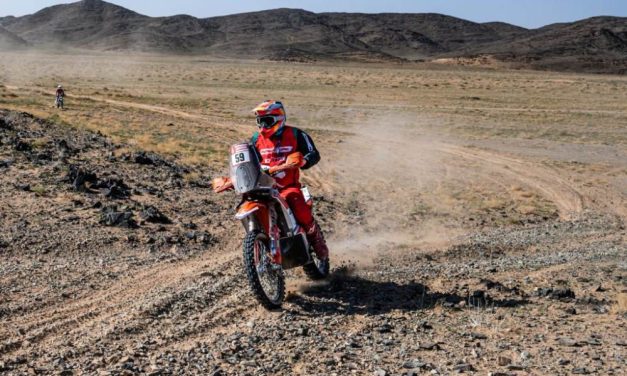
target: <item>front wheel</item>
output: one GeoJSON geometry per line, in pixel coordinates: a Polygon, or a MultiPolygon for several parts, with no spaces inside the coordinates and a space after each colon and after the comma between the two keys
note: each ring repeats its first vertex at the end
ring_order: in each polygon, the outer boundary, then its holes
{"type": "Polygon", "coordinates": [[[308,278],[313,281],[321,280],[327,278],[329,274],[330,270],[330,264],[328,256],[325,260],[321,260],[316,257],[315,254],[312,254],[312,262],[303,266],[303,269],[308,278]]]}
{"type": "Polygon", "coordinates": [[[245,238],[243,244],[244,267],[250,287],[255,297],[268,310],[280,308],[285,296],[285,280],[282,267],[273,263],[269,246],[269,240],[266,234],[258,230],[248,232],[245,238]]]}

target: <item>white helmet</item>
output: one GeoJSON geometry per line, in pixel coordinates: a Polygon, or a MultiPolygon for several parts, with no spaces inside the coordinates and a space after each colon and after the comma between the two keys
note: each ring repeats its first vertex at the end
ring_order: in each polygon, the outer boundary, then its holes
{"type": "Polygon", "coordinates": [[[62,87],[63,86],[59,84],[57,88],[61,89],[62,87]]]}

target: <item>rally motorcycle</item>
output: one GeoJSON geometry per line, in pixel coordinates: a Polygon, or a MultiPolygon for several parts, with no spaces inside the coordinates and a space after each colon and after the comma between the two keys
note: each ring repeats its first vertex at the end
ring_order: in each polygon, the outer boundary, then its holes
{"type": "Polygon", "coordinates": [[[59,95],[57,96],[56,97],[55,104],[56,108],[60,108],[63,109],[64,103],[64,97],[63,95],[59,95]]]}
{"type": "MultiPolygon", "coordinates": [[[[218,193],[233,189],[242,196],[235,218],[241,221],[246,232],[243,244],[244,267],[250,287],[257,300],[267,309],[275,309],[280,307],[285,297],[285,283],[284,270],[301,267],[309,279],[314,280],[324,279],[329,273],[329,259],[319,260],[307,239],[305,231],[297,222],[287,202],[279,195],[273,175],[288,169],[301,167],[304,163],[302,154],[297,152],[289,155],[285,164],[269,168],[262,166],[252,145],[248,143],[234,144],[230,149],[230,177],[213,179],[213,190],[218,193]]],[[[302,191],[309,206],[313,201],[306,187],[302,191]]]]}

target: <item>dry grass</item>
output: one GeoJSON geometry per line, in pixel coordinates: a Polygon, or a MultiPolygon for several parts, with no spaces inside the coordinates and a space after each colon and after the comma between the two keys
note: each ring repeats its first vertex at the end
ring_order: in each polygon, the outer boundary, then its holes
{"type": "MultiPolygon", "coordinates": [[[[266,98],[282,99],[287,106],[290,122],[311,132],[328,159],[335,157],[343,142],[360,133],[364,123],[386,132],[400,129],[470,142],[486,142],[498,147],[502,141],[549,142],[588,145],[617,145],[622,147],[627,144],[627,77],[536,72],[486,70],[448,66],[355,64],[351,65],[319,65],[154,56],[88,55],[77,56],[7,53],[0,62],[0,85],[0,106],[25,111],[73,126],[103,132],[117,142],[126,143],[125,152],[141,149],[166,154],[186,164],[225,168],[228,145],[248,138],[256,130],[250,111],[255,104],[266,98]],[[59,81],[67,88],[66,110],[60,111],[52,107],[54,87],[59,81]]],[[[489,216],[496,223],[518,222],[526,216],[551,217],[557,212],[555,206],[529,187],[500,184],[498,176],[475,176],[477,184],[468,187],[465,177],[452,175],[441,188],[415,208],[410,205],[407,210],[412,216],[439,215],[489,216]]],[[[327,169],[328,178],[341,177],[344,172],[327,169]]],[[[481,162],[468,162],[459,169],[481,167],[481,162]]],[[[585,183],[595,187],[605,184],[606,180],[593,180],[585,183]]],[[[624,172],[617,172],[619,180],[624,172]]],[[[315,178],[313,184],[322,185],[315,178]]]]}
{"type": "Polygon", "coordinates": [[[588,143],[627,143],[625,131],[627,102],[627,78],[528,72],[506,72],[451,68],[432,69],[421,65],[368,65],[336,66],[249,62],[237,62],[159,57],[147,57],[130,60],[121,56],[81,56],[8,54],[1,63],[6,72],[4,85],[20,87],[3,94],[18,97],[1,97],[0,104],[54,113],[51,107],[54,83],[63,82],[68,89],[67,110],[58,115],[65,121],[92,129],[100,129],[122,140],[135,139],[138,147],[167,152],[178,151],[183,157],[204,145],[211,144],[214,150],[254,130],[248,110],[261,99],[271,97],[283,99],[289,107],[291,118],[310,128],[324,127],[324,123],[346,124],[346,108],[356,113],[390,107],[409,112],[437,114],[444,124],[433,124],[439,131],[479,138],[537,138],[588,143]],[[190,114],[189,118],[104,102],[109,99],[161,107],[190,114]],[[187,151],[179,151],[182,142],[190,145],[187,151]],[[182,141],[177,144],[164,138],[182,141]]]}
{"type": "Polygon", "coordinates": [[[623,314],[627,313],[627,293],[625,292],[620,292],[622,293],[618,293],[616,299],[616,303],[613,310],[615,314],[623,314]]]}

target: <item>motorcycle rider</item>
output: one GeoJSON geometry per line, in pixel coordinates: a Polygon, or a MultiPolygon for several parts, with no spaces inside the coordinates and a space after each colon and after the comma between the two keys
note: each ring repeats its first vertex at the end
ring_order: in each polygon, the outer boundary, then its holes
{"type": "Polygon", "coordinates": [[[59,84],[57,87],[56,94],[56,102],[54,103],[58,103],[59,99],[63,99],[65,95],[64,89],[63,89],[62,85],[59,84]]]}
{"type": "Polygon", "coordinates": [[[320,155],[309,135],[301,130],[286,124],[286,110],[280,101],[268,100],[259,104],[253,111],[255,115],[259,131],[252,136],[251,143],[257,152],[263,170],[268,171],[278,167],[280,171],[273,174],[280,194],[289,205],[296,219],[306,232],[307,238],[319,259],[323,260],[327,258],[329,253],[324,236],[312,213],[312,208],[305,201],[301,188],[299,167],[282,170],[279,166],[287,162],[287,157],[291,154],[300,152],[303,157],[303,162],[300,168],[307,169],[318,163],[320,159],[320,155]]]}

